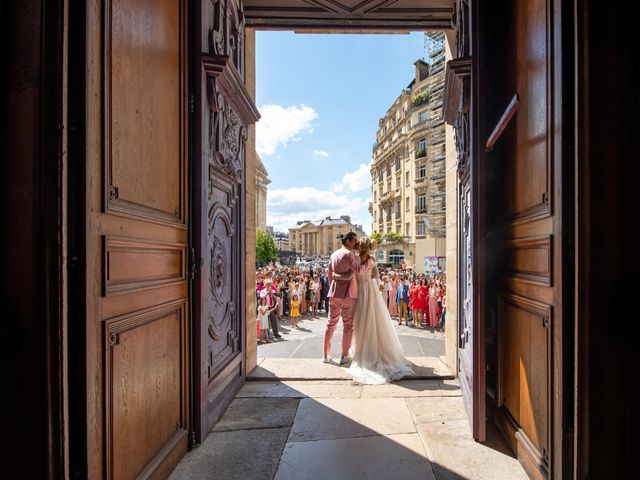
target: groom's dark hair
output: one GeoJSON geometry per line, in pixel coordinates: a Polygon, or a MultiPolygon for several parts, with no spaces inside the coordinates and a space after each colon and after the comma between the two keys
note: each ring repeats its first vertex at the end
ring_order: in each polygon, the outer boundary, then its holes
{"type": "Polygon", "coordinates": [[[343,245],[345,245],[346,242],[351,240],[352,239],[357,237],[357,235],[355,232],[351,231],[349,231],[349,232],[343,235],[339,235],[339,239],[340,238],[343,245]]]}

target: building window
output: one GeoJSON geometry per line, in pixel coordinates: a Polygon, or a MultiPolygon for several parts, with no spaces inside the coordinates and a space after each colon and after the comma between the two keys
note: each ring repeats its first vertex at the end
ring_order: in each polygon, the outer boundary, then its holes
{"type": "Polygon", "coordinates": [[[396,216],[398,219],[401,215],[401,202],[399,199],[397,202],[396,215],[396,216]]]}
{"type": "Polygon", "coordinates": [[[410,236],[410,224],[408,221],[405,225],[405,236],[410,236]]]}
{"type": "Polygon", "coordinates": [[[417,197],[416,206],[416,210],[418,213],[422,213],[426,211],[426,194],[419,194],[417,197]]]}
{"type": "Polygon", "coordinates": [[[400,176],[396,176],[396,188],[400,188],[401,184],[401,181],[400,176]]]}
{"type": "Polygon", "coordinates": [[[410,173],[407,171],[405,175],[406,181],[405,183],[407,187],[408,186],[410,185],[410,173]]]}
{"type": "Polygon", "coordinates": [[[420,166],[419,166],[417,170],[417,179],[421,179],[425,178],[426,174],[426,166],[424,165],[420,166]]]}
{"type": "Polygon", "coordinates": [[[399,155],[397,158],[396,156],[395,166],[395,170],[400,170],[401,162],[399,155]]]}
{"type": "Polygon", "coordinates": [[[429,111],[427,110],[428,111],[421,112],[419,116],[419,120],[421,123],[426,122],[429,118],[429,111]]]}
{"type": "Polygon", "coordinates": [[[406,197],[405,200],[406,207],[405,210],[408,211],[410,210],[410,197],[406,197]]]}
{"type": "Polygon", "coordinates": [[[425,235],[426,231],[426,226],[424,222],[423,221],[419,221],[417,224],[417,235],[425,235]]]}
{"type": "Polygon", "coordinates": [[[416,146],[416,150],[419,151],[426,151],[426,145],[427,147],[426,140],[426,139],[422,138],[424,139],[419,140],[416,146]]]}
{"type": "Polygon", "coordinates": [[[391,164],[389,163],[387,164],[386,173],[387,177],[390,177],[391,175],[391,164]]]}

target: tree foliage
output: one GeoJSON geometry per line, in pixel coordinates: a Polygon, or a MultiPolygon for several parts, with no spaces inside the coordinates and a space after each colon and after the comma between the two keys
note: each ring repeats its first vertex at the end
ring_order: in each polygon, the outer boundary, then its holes
{"type": "Polygon", "coordinates": [[[403,235],[397,232],[390,232],[385,235],[385,237],[389,242],[394,243],[399,243],[403,242],[404,238],[403,235]]]}
{"type": "Polygon", "coordinates": [[[382,237],[383,236],[381,232],[373,232],[371,236],[371,239],[379,243],[381,241],[382,237]]]}
{"type": "Polygon", "coordinates": [[[259,262],[266,262],[273,261],[277,259],[277,253],[278,251],[274,239],[261,229],[257,228],[256,231],[256,260],[259,262]]]}

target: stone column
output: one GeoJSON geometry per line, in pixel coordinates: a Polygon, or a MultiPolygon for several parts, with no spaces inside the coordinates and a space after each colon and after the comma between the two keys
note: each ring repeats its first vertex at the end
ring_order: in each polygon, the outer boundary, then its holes
{"type": "MultiPolygon", "coordinates": [[[[256,242],[256,188],[255,126],[251,125],[248,130],[246,145],[245,188],[245,207],[245,216],[246,227],[245,234],[246,238],[245,289],[246,294],[245,298],[246,340],[245,348],[246,370],[247,374],[253,370],[257,364],[256,303],[255,282],[256,242]]],[[[250,95],[255,101],[255,31],[251,29],[245,29],[245,84],[250,95]]]]}
{"type": "MultiPolygon", "coordinates": [[[[458,193],[457,154],[455,144],[454,130],[452,126],[447,124],[445,130],[446,162],[445,166],[446,184],[446,215],[445,219],[446,229],[446,264],[447,280],[446,284],[447,296],[447,305],[445,321],[445,355],[447,364],[457,375],[458,339],[458,320],[457,316],[458,300],[457,284],[458,254],[457,244],[458,228],[458,193]]],[[[455,35],[447,35],[445,44],[446,60],[450,59],[452,55],[451,46],[455,44],[455,35]]]]}

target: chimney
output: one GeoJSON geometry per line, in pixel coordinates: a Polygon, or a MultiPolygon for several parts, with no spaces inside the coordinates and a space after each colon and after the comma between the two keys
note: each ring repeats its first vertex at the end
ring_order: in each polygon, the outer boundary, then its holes
{"type": "Polygon", "coordinates": [[[414,63],[415,67],[415,79],[416,83],[417,83],[423,80],[428,77],[429,71],[429,65],[422,60],[418,60],[414,63]]]}
{"type": "Polygon", "coordinates": [[[343,214],[340,218],[344,220],[346,222],[350,224],[351,223],[350,216],[344,215],[343,214]]]}

